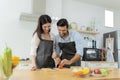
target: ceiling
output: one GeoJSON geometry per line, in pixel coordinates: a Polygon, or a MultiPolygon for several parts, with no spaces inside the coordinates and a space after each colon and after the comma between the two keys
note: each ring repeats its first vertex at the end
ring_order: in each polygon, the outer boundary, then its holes
{"type": "Polygon", "coordinates": [[[109,8],[120,9],[120,0],[79,0],[79,1],[91,4],[104,7],[109,8]]]}

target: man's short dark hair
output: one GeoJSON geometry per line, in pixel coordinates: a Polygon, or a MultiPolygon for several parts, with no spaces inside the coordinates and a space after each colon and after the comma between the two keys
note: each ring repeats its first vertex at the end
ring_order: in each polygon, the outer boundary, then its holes
{"type": "Polygon", "coordinates": [[[63,27],[61,26],[66,26],[68,29],[68,23],[67,19],[61,18],[63,19],[60,19],[57,23],[58,28],[59,26],[63,27]]]}

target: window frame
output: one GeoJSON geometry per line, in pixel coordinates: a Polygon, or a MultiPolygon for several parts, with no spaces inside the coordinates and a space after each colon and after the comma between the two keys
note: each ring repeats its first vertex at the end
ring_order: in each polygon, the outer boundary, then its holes
{"type": "Polygon", "coordinates": [[[104,10],[104,13],[105,13],[105,19],[104,20],[105,20],[105,27],[110,27],[110,28],[113,28],[114,27],[114,11],[111,10],[108,10],[106,9],[106,10],[104,10]],[[113,16],[111,17],[112,20],[110,21],[110,16],[113,16]],[[109,20],[108,22],[107,20],[109,20]],[[112,23],[110,23],[111,21],[112,23]],[[108,15],[109,15],[109,18],[108,15]],[[107,22],[106,21],[107,21],[107,22]]]}

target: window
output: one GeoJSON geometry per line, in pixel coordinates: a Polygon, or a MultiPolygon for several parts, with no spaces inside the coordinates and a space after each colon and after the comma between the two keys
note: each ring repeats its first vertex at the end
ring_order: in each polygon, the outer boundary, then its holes
{"type": "Polygon", "coordinates": [[[108,27],[114,27],[114,15],[113,11],[105,10],[105,26],[108,27]]]}

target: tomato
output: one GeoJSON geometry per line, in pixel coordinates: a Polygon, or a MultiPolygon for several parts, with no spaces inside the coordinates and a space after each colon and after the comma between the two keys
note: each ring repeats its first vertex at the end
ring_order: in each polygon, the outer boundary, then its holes
{"type": "Polygon", "coordinates": [[[75,76],[76,75],[78,76],[83,75],[83,71],[77,71],[79,72],[75,72],[75,76]]]}
{"type": "Polygon", "coordinates": [[[59,65],[58,68],[61,69],[64,67],[61,65],[59,65]]]}
{"type": "Polygon", "coordinates": [[[94,74],[101,74],[101,73],[100,69],[94,69],[94,74]]]}

